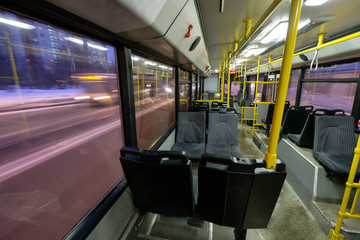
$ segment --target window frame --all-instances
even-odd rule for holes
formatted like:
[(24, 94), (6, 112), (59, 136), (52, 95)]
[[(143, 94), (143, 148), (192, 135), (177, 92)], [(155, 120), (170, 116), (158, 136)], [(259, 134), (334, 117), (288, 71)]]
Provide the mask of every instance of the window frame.
[[(351, 114), (355, 119), (355, 125), (356, 127), (360, 118), (360, 77), (358, 78), (337, 78), (329, 79), (331, 78), (315, 79), (305, 79), (305, 73), (306, 69), (304, 66), (302, 69), (301, 67), (300, 77), (297, 88), (296, 96), (295, 105), (298, 106), (301, 104), (301, 95), (303, 84), (304, 83), (357, 83), (357, 86), (355, 92), (354, 100), (352, 108)], [(330, 63), (333, 64), (337, 64), (335, 63)]]

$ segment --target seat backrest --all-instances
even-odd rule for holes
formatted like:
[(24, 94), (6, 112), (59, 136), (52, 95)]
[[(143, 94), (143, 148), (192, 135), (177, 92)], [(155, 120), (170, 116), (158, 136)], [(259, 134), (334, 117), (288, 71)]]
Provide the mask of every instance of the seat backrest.
[(199, 178), (198, 187), (198, 208), (200, 217), (205, 220), (221, 225), (243, 229), (256, 228), (265, 228), (269, 221), (284, 182), (286, 175), (285, 164), (279, 161), (276, 170), (268, 170), (264, 168), (266, 164), (263, 160), (259, 160), (242, 158), (239, 160), (230, 157), (226, 157), (210, 154), (203, 154), (199, 164), (198, 173)]
[(353, 155), (356, 144), (354, 130), (354, 118), (351, 116), (316, 116), (315, 120), (314, 143), (313, 152), (324, 152), (329, 156), (333, 155), (334, 156), (343, 154), (346, 155)]
[[(275, 106), (276, 105), (272, 103), (270, 104), (269, 105), (265, 121), (265, 124), (271, 124), (272, 122), (273, 114)], [(283, 121), (288, 110), (290, 106), (290, 102), (288, 101), (286, 101), (284, 107), (282, 122), (283, 122)]]
[(327, 111), (327, 109), (314, 109), (308, 116), (304, 126), (300, 134), (298, 145), (303, 147), (307, 147), (311, 148), (313, 147), (314, 133), (314, 126), (315, 116), (319, 116), (326, 115)]
[(177, 129), (176, 142), (187, 143), (205, 143), (205, 139), (206, 117), (206, 113), (202, 111), (198, 112), (179, 112), (178, 115), (178, 124)]
[(183, 151), (150, 151), (127, 147), (122, 147), (120, 161), (129, 187), (133, 196), (134, 203), (136, 207), (143, 211), (156, 213), (169, 216), (180, 217), (188, 217), (193, 215), (194, 209), (193, 182), (190, 162)]
[(226, 113), (226, 109), (224, 113), (209, 113), (209, 122), (208, 133), (207, 144), (214, 144), (219, 145), (223, 144), (225, 145), (238, 144), (238, 115), (235, 113)]
[(267, 115), (268, 110), (270, 103), (265, 103), (267, 104), (259, 104), (257, 105), (258, 107), (256, 121), (257, 124), (261, 124), (265, 122)]
[(240, 100), (240, 106), (245, 106), (246, 107), (251, 105), (252, 101), (250, 99), (246, 99), (244, 98)]
[(285, 117), (282, 127), (282, 133), (284, 134), (291, 133), (296, 134), (300, 134), (304, 126), (308, 116), (312, 111), (313, 110), (313, 106), (291, 106), (288, 110)]
[[(271, 124), (272, 122), (273, 115), (275, 104), (271, 103), (268, 108), (267, 115), (265, 120), (265, 124)], [(285, 115), (285, 112), (284, 113)]]

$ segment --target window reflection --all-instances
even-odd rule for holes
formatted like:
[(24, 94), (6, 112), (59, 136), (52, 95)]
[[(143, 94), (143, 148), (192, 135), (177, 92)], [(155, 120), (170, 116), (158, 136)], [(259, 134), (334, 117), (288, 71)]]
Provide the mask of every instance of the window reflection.
[(192, 97), (191, 101), (193, 104), (196, 100), (197, 94), (197, 82), (196, 75), (194, 74), (192, 74)]
[(289, 78), (289, 82), (288, 87), (286, 100), (289, 101), (291, 106), (295, 105), (296, 96), (297, 90), (298, 82), (300, 78), (300, 76), (301, 70), (299, 69), (295, 70), (292, 70)]
[(149, 149), (156, 141), (171, 125), (175, 123), (175, 84), (174, 71), (173, 67), (132, 54), (133, 78), (134, 93), (136, 112), (136, 121), (138, 145), (141, 148)]
[(189, 111), (188, 110), (190, 103), (190, 89), (189, 72), (180, 69), (179, 74), (179, 85), (180, 83), (179, 89), (180, 98), (179, 96), (180, 105), (180, 112), (187, 111)]
[(330, 83), (308, 82), (302, 84), (301, 101), (301, 105), (312, 105), (316, 108), (341, 109), (343, 109), (347, 115), (351, 115), (352, 108), (356, 89), (356, 83)]
[(116, 68), (114, 47), (34, 21), (0, 10), (1, 17), (17, 24), (0, 23), (0, 50), (1, 54), (0, 83), (0, 203), (0, 225), (4, 226), (1, 231), (0, 239), (58, 239), (64, 236), (101, 198), (123, 175), (119, 160), (119, 150), (123, 144), (118, 99), (118, 78)]
[(360, 74), (360, 66), (359, 62), (354, 62), (356, 63), (350, 63), (334, 65), (327, 67), (320, 67), (316, 70), (314, 70), (310, 71), (310, 69), (306, 69), (304, 78), (307, 79), (323, 79), (344, 78), (359, 78)]

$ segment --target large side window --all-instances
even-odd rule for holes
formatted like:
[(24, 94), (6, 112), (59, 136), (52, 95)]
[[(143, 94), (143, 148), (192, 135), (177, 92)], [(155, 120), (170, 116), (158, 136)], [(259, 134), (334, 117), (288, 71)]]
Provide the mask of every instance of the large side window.
[(297, 91), (298, 81), (300, 80), (300, 76), (301, 70), (299, 69), (295, 69), (297, 70), (292, 70), (289, 79), (289, 81), (287, 93), (286, 100), (289, 101), (291, 106), (295, 105), (296, 95)]
[(190, 74), (187, 71), (180, 69), (179, 74), (179, 91), (180, 95), (179, 99), (180, 103), (179, 102), (180, 108), (180, 112), (187, 111), (190, 104), (190, 93), (191, 83), (189, 77)]
[(197, 99), (196, 100), (197, 94), (197, 79), (195, 74), (192, 74), (192, 86), (191, 97), (192, 95), (191, 100), (191, 102), (194, 103)]
[(119, 150), (122, 146), (123, 142), (118, 95), (118, 77), (115, 58), (115, 50), (112, 46), (65, 31), (52, 26), (28, 19), (0, 10), (1, 17), (0, 26), (0, 49), (1, 55), (0, 84), (0, 213), (1, 239), (60, 239), (90, 210), (123, 175), (119, 160)]
[[(312, 82), (303, 83), (301, 94), (301, 105), (312, 105), (316, 108), (342, 109), (344, 110), (346, 114), (351, 115), (354, 100), (354, 96), (356, 88), (356, 83), (333, 83)], [(355, 88), (353, 85), (355, 84)]]
[(342, 109), (349, 115), (351, 114), (353, 106), (359, 75), (359, 62), (342, 64), (325, 67), (321, 67), (315, 70), (306, 69), (301, 91), (301, 105), (313, 105), (317, 108), (333, 108)]
[(149, 149), (163, 134), (169, 127), (175, 123), (175, 85), (174, 68), (158, 62), (141, 57), (136, 55), (132, 55), (133, 77), (134, 95), (136, 111), (136, 123), (138, 146), (140, 148)]

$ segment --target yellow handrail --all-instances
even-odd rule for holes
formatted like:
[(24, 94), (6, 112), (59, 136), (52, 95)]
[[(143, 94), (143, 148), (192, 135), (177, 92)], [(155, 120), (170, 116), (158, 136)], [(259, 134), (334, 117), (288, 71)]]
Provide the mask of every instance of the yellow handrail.
[[(321, 43), (321, 39), (319, 42), (320, 44), (319, 44), (315, 47), (310, 48), (293, 54), (292, 57), (311, 52), (315, 50), (316, 47), (319, 51), (319, 49), (323, 48), (339, 43), (352, 39), (358, 37), (360, 37), (360, 32), (356, 32), (358, 33), (351, 34), (341, 38), (322, 44)], [(261, 67), (278, 62), (283, 60), (283, 58), (280, 58), (273, 61), (260, 65)], [(319, 37), (320, 39), (320, 36)]]
[(276, 152), (278, 140), (285, 102), (291, 69), (297, 34), (297, 29), (301, 11), (302, 0), (292, 0), (291, 5), (289, 21), (289, 25), (287, 33), (284, 54), (284, 61), (283, 61), (280, 73), (280, 78), (274, 111), (272, 122), (272, 126), (270, 134), (269, 143), (267, 151), (264, 158), (267, 164), (267, 169), (272, 169), (276, 168), (276, 164), (277, 156)]
[[(340, 240), (344, 239), (344, 235), (340, 234), (341, 227), (343, 220), (343, 218), (360, 218), (360, 214), (358, 214), (354, 213), (354, 209), (356, 204), (357, 198), (359, 197), (360, 185), (360, 180), (359, 183), (354, 183), (354, 181), (359, 163), (360, 155), (360, 139), (359, 137), (357, 144), (357, 146), (355, 147), (353, 160), (348, 179), (346, 183), (346, 187), (338, 216), (337, 222), (334, 230), (330, 228), (329, 237), (333, 240)], [(346, 208), (347, 208), (352, 188), (357, 188), (357, 189), (353, 203), (350, 212), (346, 212)]]
[(227, 87), (227, 108), (231, 107), (230, 106), (229, 103), (230, 91), (231, 85), (230, 87), (231, 79), (230, 64), (230, 58), (228, 61), (228, 72)]

